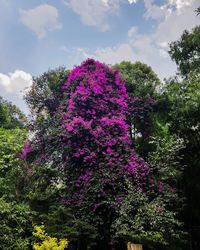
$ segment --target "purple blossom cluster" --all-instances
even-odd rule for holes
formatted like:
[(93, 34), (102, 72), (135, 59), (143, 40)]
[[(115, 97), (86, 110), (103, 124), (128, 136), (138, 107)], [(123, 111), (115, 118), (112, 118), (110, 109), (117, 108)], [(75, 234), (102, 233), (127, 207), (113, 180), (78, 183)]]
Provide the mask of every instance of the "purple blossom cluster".
[[(63, 87), (66, 97), (66, 112), (64, 116), (62, 126), (64, 131), (65, 143), (65, 158), (70, 164), (75, 166), (70, 171), (74, 172), (74, 180), (70, 183), (76, 188), (77, 192), (73, 192), (74, 201), (87, 199), (83, 193), (83, 189), (85, 194), (91, 189), (97, 179), (101, 184), (98, 190), (98, 195), (105, 199), (109, 198), (109, 194), (118, 198), (119, 192), (119, 186), (121, 186), (120, 195), (120, 200), (124, 191), (123, 185), (125, 177), (131, 179), (132, 185), (143, 187), (149, 174), (149, 167), (147, 163), (137, 155), (133, 148), (129, 132), (129, 126), (126, 121), (128, 113), (127, 95), (124, 83), (119, 72), (111, 69), (107, 66), (99, 62), (92, 59), (88, 59), (72, 71)], [(77, 175), (77, 167), (80, 171)], [(87, 189), (83, 186), (85, 182)]]
[(26, 159), (27, 155), (32, 151), (29, 141), (26, 141), (24, 144), (24, 145), (19, 155), (19, 158), (24, 159)]

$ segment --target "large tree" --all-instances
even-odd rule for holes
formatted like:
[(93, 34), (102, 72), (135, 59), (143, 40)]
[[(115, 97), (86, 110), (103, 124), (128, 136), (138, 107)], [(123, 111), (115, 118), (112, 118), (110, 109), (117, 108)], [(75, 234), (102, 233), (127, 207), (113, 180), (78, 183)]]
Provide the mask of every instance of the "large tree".
[(192, 31), (184, 31), (180, 39), (171, 43), (169, 53), (173, 61), (174, 60), (175, 61), (182, 76), (187, 77), (190, 73), (192, 71), (197, 70), (199, 73), (200, 63), (200, 48), (199, 44), (200, 38), (200, 26), (196, 26)]
[[(90, 59), (88, 59), (70, 73), (62, 88), (58, 88), (60, 99), (54, 107), (54, 112), (49, 112), (48, 108), (41, 113), (43, 122), (36, 120), (34, 128), (34, 135), (30, 142), (30, 146), (25, 146), (23, 157), (38, 168), (44, 176), (43, 190), (48, 191), (50, 187), (59, 187), (58, 197), (53, 199), (62, 203), (73, 212), (74, 225), (83, 225), (90, 233), (93, 227), (93, 239), (89, 239), (88, 235), (83, 238), (83, 233), (79, 233), (73, 236), (76, 242), (81, 242), (81, 249), (89, 248), (88, 240), (95, 244), (94, 249), (111, 249), (114, 243), (130, 239), (142, 242), (148, 241), (149, 246), (154, 243), (165, 245), (179, 236), (175, 229), (179, 225), (170, 209), (169, 195), (175, 196), (173, 189), (155, 177), (151, 168), (135, 151), (129, 132), (129, 125), (127, 121), (128, 109), (126, 88), (119, 72), (111, 69), (105, 65)], [(163, 215), (157, 218), (156, 225), (154, 219), (158, 211)], [(140, 211), (144, 211), (144, 218)], [(46, 212), (50, 211), (47, 205)], [(47, 181), (49, 185), (46, 190)], [(35, 175), (37, 180), (37, 172)]]
[(121, 73), (125, 81), (125, 85), (127, 90), (127, 92), (130, 96), (146, 98), (144, 97), (152, 97), (156, 95), (156, 88), (160, 83), (160, 81), (158, 77), (151, 67), (146, 64), (139, 62), (132, 63), (128, 61), (122, 61), (122, 62), (113, 66), (114, 69), (118, 69)]
[[(146, 64), (139, 62), (132, 63), (127, 61), (124, 61), (120, 63), (113, 66), (113, 68), (120, 71), (124, 80), (128, 96), (129, 114), (127, 117), (128, 122), (130, 126), (130, 134), (135, 144), (137, 150), (146, 160), (149, 149), (149, 138), (153, 133), (155, 129), (155, 123), (153, 123), (153, 115), (158, 113), (158, 109), (159, 103), (158, 101), (160, 97), (158, 89), (161, 83), (158, 77), (151, 67)], [(160, 113), (160, 107), (159, 110)]]
[[(200, 73), (200, 26), (196, 26), (190, 31), (184, 31), (180, 39), (170, 44), (170, 49), (169, 53), (171, 57), (176, 63), (179, 69), (179, 73), (183, 80), (173, 78), (167, 82), (164, 94), (167, 98), (170, 109), (167, 116), (171, 132), (176, 134), (184, 140), (185, 146), (180, 152), (183, 156), (181, 163), (183, 167), (182, 181), (180, 186), (186, 198), (186, 204), (183, 212), (183, 216), (186, 228), (189, 233), (190, 246), (195, 250), (200, 248), (200, 232), (199, 228), (200, 222), (200, 217), (198, 212), (200, 208), (199, 198), (198, 197), (200, 189), (199, 185), (200, 171), (200, 153), (199, 149), (200, 145)], [(199, 7), (197, 10), (197, 15), (199, 12)]]
[(22, 148), (27, 135), (27, 132), (24, 126), (25, 116), (16, 106), (6, 101), (1, 98), (0, 101), (0, 169), (0, 218), (1, 222), (0, 229), (0, 241), (1, 249), (10, 250), (10, 249), (23, 250), (30, 249), (31, 245), (32, 218), (33, 214), (26, 200), (24, 191), (26, 184), (27, 175), (25, 174), (26, 166), (19, 158), (19, 153)]
[(179, 185), (180, 190), (183, 192), (186, 199), (183, 214), (183, 219), (185, 223), (186, 230), (190, 232), (190, 243), (195, 249), (199, 249), (200, 245), (199, 240), (200, 231), (199, 230), (200, 218), (199, 213), (200, 207), (199, 196), (200, 188), (199, 184), (200, 172), (200, 153), (199, 149), (200, 145), (200, 76), (195, 72), (190, 72), (190, 76), (181, 82), (176, 79), (171, 80), (166, 84), (166, 88), (163, 94), (167, 97), (170, 108), (168, 115), (168, 120), (170, 132), (176, 135), (183, 140), (185, 146), (179, 150), (179, 156), (181, 153), (182, 159), (178, 161), (181, 163), (183, 171), (181, 181)]

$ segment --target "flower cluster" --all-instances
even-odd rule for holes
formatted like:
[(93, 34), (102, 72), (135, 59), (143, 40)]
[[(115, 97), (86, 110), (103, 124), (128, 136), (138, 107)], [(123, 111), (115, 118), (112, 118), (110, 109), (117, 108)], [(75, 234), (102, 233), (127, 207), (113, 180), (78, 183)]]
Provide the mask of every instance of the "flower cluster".
[[(149, 168), (145, 161), (138, 156), (132, 147), (132, 143), (129, 133), (129, 126), (126, 121), (128, 113), (128, 107), (127, 102), (128, 98), (123, 81), (119, 72), (111, 69), (107, 66), (92, 59), (88, 59), (72, 71), (63, 87), (66, 97), (66, 112), (64, 116), (62, 125), (64, 133), (65, 153), (65, 157), (69, 162), (70, 167), (71, 165), (70, 174), (75, 177), (70, 183), (72, 187), (76, 187), (77, 193), (72, 190), (73, 196), (75, 201), (82, 201), (88, 198), (83, 195), (83, 191), (87, 197), (88, 191), (96, 187), (96, 195), (102, 199), (106, 199), (110, 196), (118, 197), (120, 191), (120, 198), (125, 191), (123, 187), (125, 178), (129, 178), (133, 184), (142, 187), (145, 185), (145, 181), (149, 173)], [(97, 180), (100, 184), (98, 188), (94, 184)]]
[(24, 144), (24, 146), (21, 151), (19, 155), (19, 158), (24, 159), (26, 159), (27, 155), (32, 151), (29, 141), (26, 141)]

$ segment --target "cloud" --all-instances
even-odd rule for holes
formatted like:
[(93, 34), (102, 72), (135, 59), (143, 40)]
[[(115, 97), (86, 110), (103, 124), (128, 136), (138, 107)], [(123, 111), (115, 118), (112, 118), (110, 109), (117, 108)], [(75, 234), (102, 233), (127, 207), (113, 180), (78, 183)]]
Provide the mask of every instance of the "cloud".
[(132, 4), (137, 2), (137, 0), (126, 0), (128, 1), (120, 0), (69, 0), (63, 0), (63, 1), (67, 7), (71, 9), (78, 15), (79, 15), (81, 20), (84, 25), (97, 27), (102, 31), (106, 31), (110, 29), (109, 25), (107, 21), (109, 15), (118, 15), (120, 7), (121, 4), (126, 3)]
[(169, 47), (169, 43), (180, 38), (181, 35), (185, 29), (191, 30), (194, 26), (199, 25), (199, 17), (196, 16), (194, 11), (199, 5), (199, 0), (168, 0), (161, 6), (155, 4), (154, 0), (144, 0), (146, 11), (145, 17), (157, 20), (157, 24), (154, 31), (150, 34), (146, 35), (139, 32), (137, 27), (131, 26), (127, 33), (127, 40), (116, 46), (104, 48), (98, 48), (93, 55), (100, 60), (104, 61), (104, 62), (113, 64), (123, 60), (128, 60), (133, 62), (138, 60), (148, 64), (152, 67), (161, 78), (168, 77), (176, 73), (176, 65), (171, 60), (168, 53)]
[(144, 15), (145, 18), (148, 19), (150, 18), (156, 20), (164, 19), (166, 16), (170, 14), (171, 10), (166, 2), (165, 4), (160, 6), (155, 4), (154, 5), (154, 0), (144, 0), (144, 3), (146, 11)]
[(133, 61), (135, 57), (134, 53), (130, 44), (126, 43), (113, 47), (102, 48), (98, 48), (94, 53), (94, 57), (101, 61), (109, 64), (113, 64), (118, 63), (124, 60)]
[(162, 79), (170, 76), (175, 73), (176, 67), (174, 63), (170, 59), (166, 50), (166, 46), (169, 46), (164, 43), (159, 45), (155, 42), (153, 34), (151, 35), (144, 35), (139, 32), (137, 27), (133, 26), (127, 32), (127, 40), (123, 43), (118, 44), (114, 46), (108, 47), (100, 47), (93, 51), (86, 48), (78, 48), (70, 53), (69, 61), (73, 61), (73, 65), (78, 64), (86, 58), (91, 57), (96, 59), (102, 62), (113, 65), (122, 61), (129, 61), (133, 62), (140, 61), (147, 64), (151, 66), (159, 76)]
[(28, 73), (25, 72), (21, 70), (17, 70), (13, 73), (5, 74), (0, 73), (0, 88), (2, 93), (2, 91), (20, 96), (22, 96), (22, 94), (25, 90), (27, 88), (31, 86), (32, 82), (32, 76)]
[(59, 24), (58, 18), (59, 14), (58, 15), (58, 10), (53, 6), (46, 4), (42, 4), (32, 9), (26, 10), (21, 10), (19, 11), (20, 15), (20, 21), (28, 28), (35, 33), (38, 37), (39, 38), (43, 38), (48, 32), (56, 30), (61, 29), (62, 26), (60, 22)]
[(189, 9), (194, 6), (197, 6), (198, 8), (199, 2), (198, 4), (199, 0), (167, 0), (163, 3), (165, 4), (159, 5), (155, 4), (155, 0), (144, 0), (144, 4), (146, 9), (146, 11), (144, 15), (146, 19), (152, 18), (151, 19), (159, 20), (163, 19), (164, 20), (168, 19), (171, 15), (175, 14), (177, 16), (183, 13), (187, 12), (187, 8), (189, 8)]
[(66, 53), (70, 53), (70, 49), (64, 45), (61, 45), (59, 48), (60, 50)]
[[(132, 5), (130, 4), (135, 4), (140, 0), (81, 0), (63, 0), (66, 6), (74, 11), (78, 15), (79, 15), (81, 20), (84, 25), (98, 27), (102, 31), (106, 31), (110, 28), (109, 26), (108, 19), (109, 15), (115, 15), (119, 14), (121, 5), (126, 3)], [(167, 0), (162, 4), (156, 4), (156, 0), (143, 0), (146, 10), (144, 16), (147, 19), (153, 19), (159, 21), (164, 20), (174, 14), (179, 16), (181, 13), (185, 13), (186, 9), (194, 5), (195, 2), (199, 2), (199, 0)]]
[(176, 8), (178, 10), (182, 9), (184, 7), (191, 6), (193, 2), (196, 2), (193, 0), (168, 0), (170, 6), (171, 4), (173, 7), (173, 4)]
[(67, 7), (72, 9), (75, 13), (79, 15), (82, 22), (85, 25), (98, 27), (101, 31), (105, 31), (109, 29), (109, 26), (107, 22), (107, 16), (110, 14), (115, 14), (118, 12), (119, 4), (119, 0), (112, 1), (100, 0), (72, 0), (67, 0), (69, 1), (65, 1), (65, 3)]
[(187, 1), (181, 0), (179, 3), (179, 0), (170, 0), (170, 2), (174, 2), (174, 5), (176, 2), (176, 9), (169, 14), (169, 15), (165, 17), (165, 19), (158, 24), (155, 34), (155, 39), (159, 44), (166, 43), (177, 40), (185, 29), (191, 30), (194, 26), (199, 25), (199, 17), (196, 16), (195, 11), (199, 5), (199, 0), (195, 0)]
[[(92, 57), (103, 62), (110, 64), (118, 63), (124, 60), (131, 61), (131, 62), (140, 61), (151, 66), (159, 76), (161, 79), (169, 77), (175, 74), (177, 68), (174, 62), (172, 62), (168, 53), (170, 42), (177, 40), (185, 29), (191, 30), (192, 27), (199, 24), (199, 17), (196, 16), (194, 10), (199, 6), (199, 0), (166, 0), (164, 4), (158, 5), (155, 0), (144, 0), (145, 7), (146, 9), (145, 18), (156, 20), (155, 27), (152, 33), (148, 34), (142, 34), (138, 29), (138, 27), (134, 26), (130, 27), (127, 33), (127, 38), (120, 43), (114, 45), (109, 47), (100, 47), (93, 51), (85, 48), (78, 48), (75, 53), (71, 53), (72, 61), (74, 57), (77, 65), (79, 63), (87, 57)], [(110, 3), (111, 0), (103, 0), (105, 5)]]
[(129, 4), (137, 3), (138, 0), (128, 0)]

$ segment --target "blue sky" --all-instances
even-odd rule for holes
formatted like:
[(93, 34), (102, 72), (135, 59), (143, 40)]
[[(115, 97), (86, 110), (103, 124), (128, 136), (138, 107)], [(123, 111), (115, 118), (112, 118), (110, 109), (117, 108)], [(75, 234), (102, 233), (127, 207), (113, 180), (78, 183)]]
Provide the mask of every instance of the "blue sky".
[(63, 65), (70, 69), (88, 57), (92, 57), (108, 64), (113, 64), (125, 60), (134, 62), (139, 60), (151, 66), (161, 79), (168, 77), (174, 74), (176, 70), (176, 66), (170, 59), (167, 52), (169, 42), (177, 40), (185, 29), (191, 30), (192, 27), (200, 24), (200, 18), (195, 15), (194, 11), (200, 5), (199, 0), (55, 0), (29, 0), (0, 0), (0, 95), (18, 105), (23, 111), (27, 112), (27, 109), (22, 99), (24, 88), (29, 87), (32, 82), (32, 76), (37, 76), (50, 68), (54, 68)]

